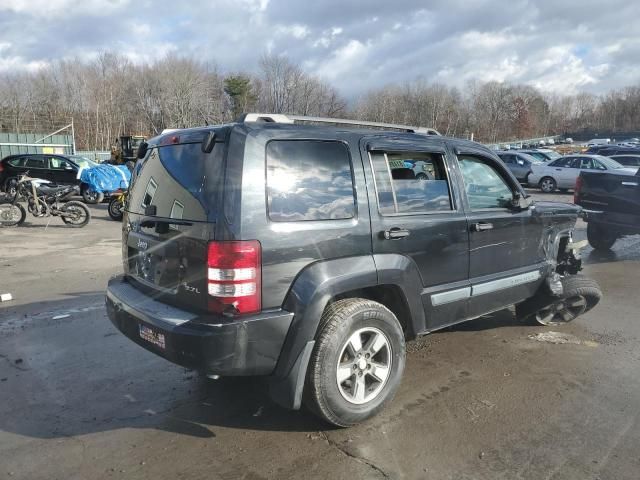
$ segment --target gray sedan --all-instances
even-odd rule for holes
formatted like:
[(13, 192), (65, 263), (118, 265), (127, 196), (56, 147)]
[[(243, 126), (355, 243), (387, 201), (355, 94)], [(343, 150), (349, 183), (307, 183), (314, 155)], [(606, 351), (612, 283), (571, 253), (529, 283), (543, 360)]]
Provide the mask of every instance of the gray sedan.
[(596, 155), (568, 155), (548, 163), (544, 164), (533, 165), (531, 173), (529, 174), (528, 181), (529, 186), (538, 187), (545, 193), (551, 193), (557, 189), (564, 190), (573, 189), (575, 185), (577, 178), (582, 170), (610, 170), (624, 168), (621, 164), (607, 157)]

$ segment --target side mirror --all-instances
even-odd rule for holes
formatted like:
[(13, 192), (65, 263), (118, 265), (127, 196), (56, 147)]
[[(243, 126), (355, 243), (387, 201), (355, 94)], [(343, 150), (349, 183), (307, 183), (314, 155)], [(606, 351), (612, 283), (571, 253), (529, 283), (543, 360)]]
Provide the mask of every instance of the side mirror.
[(203, 140), (201, 147), (202, 152), (205, 153), (211, 153), (215, 145), (216, 136), (216, 132), (211, 130)]
[(144, 141), (142, 142), (141, 142), (138, 148), (137, 155), (137, 159), (142, 159), (146, 156), (148, 149), (148, 143)]
[(511, 202), (511, 206), (514, 210), (521, 211), (529, 209), (532, 203), (532, 202), (528, 196), (524, 196), (518, 192), (514, 193), (513, 198)]
[(522, 160), (518, 160), (518, 165), (523, 166), (524, 166), (524, 161)]
[(68, 170), (69, 171), (74, 170), (74, 169), (71, 165), (67, 164), (64, 165), (64, 170)]

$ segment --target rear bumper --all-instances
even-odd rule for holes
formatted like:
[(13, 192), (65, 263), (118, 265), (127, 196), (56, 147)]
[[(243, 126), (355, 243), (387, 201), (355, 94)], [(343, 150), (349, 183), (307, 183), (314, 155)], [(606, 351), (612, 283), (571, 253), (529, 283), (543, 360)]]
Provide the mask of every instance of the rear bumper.
[(623, 214), (614, 212), (589, 209), (584, 208), (581, 215), (586, 222), (602, 225), (603, 227), (614, 230), (621, 235), (631, 235), (640, 234), (640, 215)]
[(198, 315), (154, 300), (128, 283), (122, 275), (109, 280), (106, 298), (107, 313), (113, 324), (129, 338), (146, 349), (174, 363), (211, 374), (226, 376), (255, 375), (270, 375), (274, 370), (294, 314), (281, 310), (262, 313), (223, 324), (222, 318)]

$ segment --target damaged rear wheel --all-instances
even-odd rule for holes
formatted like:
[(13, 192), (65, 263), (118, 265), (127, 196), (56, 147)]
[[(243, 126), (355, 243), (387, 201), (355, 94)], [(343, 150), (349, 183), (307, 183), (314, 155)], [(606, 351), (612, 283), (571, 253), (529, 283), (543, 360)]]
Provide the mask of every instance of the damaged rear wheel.
[(566, 324), (595, 307), (599, 302), (602, 296), (600, 288), (596, 281), (582, 275), (572, 275), (561, 278), (563, 293), (557, 297), (549, 294), (540, 294), (516, 306), (516, 313), (519, 318), (524, 318), (533, 323), (549, 326)]

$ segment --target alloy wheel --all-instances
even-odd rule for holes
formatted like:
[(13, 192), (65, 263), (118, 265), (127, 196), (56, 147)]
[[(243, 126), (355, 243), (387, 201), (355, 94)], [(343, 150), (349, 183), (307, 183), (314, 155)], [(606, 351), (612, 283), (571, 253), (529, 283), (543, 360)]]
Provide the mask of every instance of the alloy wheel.
[(541, 183), (541, 188), (543, 192), (548, 193), (552, 192), (554, 189), (554, 184), (553, 180), (549, 179), (544, 179)]
[(561, 325), (569, 322), (585, 312), (587, 308), (587, 300), (582, 295), (578, 295), (560, 300), (538, 311), (535, 315), (537, 322), (543, 325)]
[(383, 389), (390, 374), (392, 359), (391, 342), (381, 330), (371, 327), (366, 327), (358, 330), (350, 336), (343, 346), (339, 357), (336, 371), (338, 388), (343, 398), (353, 404), (364, 404), (377, 397)]

